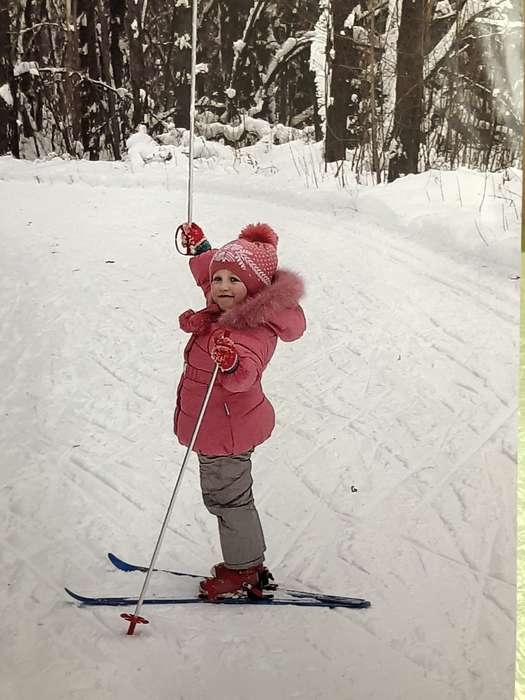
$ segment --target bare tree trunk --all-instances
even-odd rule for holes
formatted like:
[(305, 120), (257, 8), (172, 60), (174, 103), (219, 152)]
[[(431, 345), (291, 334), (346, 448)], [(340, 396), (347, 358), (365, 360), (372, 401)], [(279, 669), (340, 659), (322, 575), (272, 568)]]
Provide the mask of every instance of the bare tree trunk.
[(129, 66), (133, 100), (133, 113), (132, 124), (134, 128), (139, 124), (144, 121), (145, 113), (145, 105), (147, 100), (146, 85), (146, 74), (144, 58), (143, 46), (145, 42), (144, 37), (144, 29), (142, 21), (142, 10), (144, 1), (134, 0), (128, 4), (127, 13), (127, 30), (130, 50), (129, 59)]
[(170, 27), (170, 33), (169, 31), (170, 43), (166, 55), (164, 66), (165, 76), (164, 81), (163, 98), (164, 109), (166, 110), (172, 106), (173, 107), (175, 78), (174, 72), (172, 64), (173, 62), (172, 56), (175, 49), (175, 43), (178, 8), (173, 6)]
[(17, 116), (17, 98), (16, 87), (13, 75), (13, 67), (11, 50), (9, 4), (8, 0), (0, 0), (0, 87), (2, 91), (0, 95), (0, 155), (10, 152), (18, 159), (20, 155), (19, 150)]
[(328, 106), (327, 105), (325, 162), (341, 161), (345, 159), (348, 142), (347, 121), (348, 109), (352, 89), (351, 80), (357, 64), (356, 52), (350, 39), (344, 32), (344, 23), (348, 15), (357, 5), (360, 0), (332, 0), (332, 37), (328, 37), (327, 46), (327, 60), (331, 61), (332, 51), (333, 56)]
[(96, 9), (92, 0), (78, 0), (79, 47), (80, 67), (84, 75), (80, 88), (82, 143), (85, 152), (89, 152), (90, 160), (99, 160), (100, 148), (100, 129), (101, 123), (98, 93), (94, 86), (85, 76), (96, 80), (100, 80), (100, 74), (97, 50)]
[[(100, 60), (102, 80), (109, 86), (113, 86), (114, 82), (112, 79), (110, 61), (110, 47), (109, 28), (103, 0), (98, 0), (98, 10), (100, 25), (101, 48), (100, 53)], [(120, 142), (121, 137), (119, 120), (116, 111), (116, 98), (113, 90), (108, 90), (109, 120), (109, 135), (115, 161), (121, 159)]]
[(247, 6), (246, 0), (218, 0), (218, 16), (219, 32), (218, 36), (220, 40), (219, 53), (220, 56), (219, 61), (224, 88), (228, 85), (231, 79), (235, 52), (234, 53), (233, 43), (242, 37), (243, 28), (244, 24), (243, 19), (243, 11)]
[(79, 73), (79, 49), (77, 23), (77, 0), (65, 0), (66, 20), (64, 58), (64, 66), (66, 70), (63, 85), (63, 103), (61, 107), (64, 123), (62, 131), (67, 151), (73, 156), (77, 153), (76, 144), (81, 138), (81, 126), (79, 93), (78, 86), (80, 78)]
[[(173, 90), (176, 105), (175, 118), (177, 126), (183, 127), (188, 129), (190, 125), (191, 57), (191, 40), (192, 20), (191, 3), (188, 3), (188, 8), (181, 5), (173, 9), (176, 14), (176, 31), (178, 35), (178, 44), (173, 55), (173, 69), (175, 81)], [(187, 36), (187, 44), (181, 45), (181, 39)]]
[[(26, 30), (30, 30), (33, 25), (33, 0), (26, 0), (23, 15), (24, 13), (24, 25)], [(31, 31), (26, 31), (22, 36), (22, 43), (24, 59), (30, 61), (31, 51), (29, 47), (33, 39), (33, 35)]]
[(241, 39), (237, 49), (233, 52), (233, 56), (228, 88), (234, 91), (232, 98), (228, 97), (227, 108), (227, 118), (231, 119), (236, 112), (240, 101), (250, 95), (252, 89), (251, 80), (243, 80), (243, 70), (246, 65), (248, 50), (260, 19), (268, 4), (269, 0), (254, 0), (253, 4), (245, 24), (242, 37), (231, 37), (235, 40)]
[(245, 62), (247, 50), (253, 35), (259, 19), (265, 8), (268, 4), (268, 0), (255, 0), (247, 20), (242, 37), (242, 42), (239, 48), (234, 55), (229, 86), (230, 88), (237, 89), (238, 84), (239, 74)]
[(388, 182), (393, 181), (401, 175), (418, 172), (418, 161), (423, 113), (424, 90), (423, 77), (427, 6), (428, 0), (403, 0), (399, 30), (398, 47), (395, 116), (393, 136), (396, 149), (391, 157), (389, 165)]
[(126, 14), (126, 5), (125, 0), (110, 0), (110, 44), (111, 62), (115, 87), (120, 88), (124, 83), (123, 71), (123, 59), (122, 52), (120, 48), (120, 41)]
[[(36, 83), (29, 74), (25, 73), (20, 76), (17, 82), (18, 94), (18, 113), (22, 123), (22, 133), (24, 137), (28, 139), (32, 138), (36, 156), (40, 157), (40, 151), (35, 132), (35, 116), (38, 110), (38, 102), (37, 93), (35, 87)], [(22, 57), (24, 61), (34, 61), (35, 49), (33, 31), (33, 15), (34, 9), (32, 0), (27, 0), (23, 12), (23, 20), (24, 32), (20, 35), (20, 27), (17, 27), (17, 32), (21, 39)]]

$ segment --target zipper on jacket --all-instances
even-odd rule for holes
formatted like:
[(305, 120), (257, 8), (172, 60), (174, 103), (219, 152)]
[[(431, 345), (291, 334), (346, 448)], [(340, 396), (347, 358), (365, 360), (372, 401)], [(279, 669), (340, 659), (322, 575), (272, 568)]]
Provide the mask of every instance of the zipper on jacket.
[(230, 411), (228, 406), (226, 402), (224, 402), (224, 409), (226, 414), (228, 418), (227, 423), (229, 430), (231, 442), (231, 449), (234, 450), (235, 448), (235, 443), (232, 424)]

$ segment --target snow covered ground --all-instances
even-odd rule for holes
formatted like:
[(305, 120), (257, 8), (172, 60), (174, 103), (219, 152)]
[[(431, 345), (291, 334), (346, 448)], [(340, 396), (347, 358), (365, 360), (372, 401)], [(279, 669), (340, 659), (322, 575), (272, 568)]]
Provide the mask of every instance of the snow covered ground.
[[(198, 162), (194, 215), (217, 245), (232, 239), (246, 222), (267, 221), (280, 233), (280, 263), (304, 274), (309, 331), (299, 343), (279, 346), (264, 385), (279, 419), (274, 435), (255, 455), (255, 491), (269, 545), (268, 564), (282, 583), (334, 593), (364, 596), (373, 601), (370, 610), (200, 607), (145, 609), (151, 624), (129, 639), (118, 608), (82, 609), (65, 597), (64, 585), (86, 594), (138, 594), (144, 578), (115, 571), (104, 557), (109, 550), (138, 563), (149, 560), (183, 454), (171, 433), (172, 412), (185, 335), (177, 329), (179, 312), (202, 304), (183, 259), (173, 250), (172, 231), (186, 216), (186, 167), (183, 155), (133, 171), (126, 163), (51, 162), (34, 163), (0, 159), (0, 230), (2, 250), (0, 371), (3, 378), (0, 483), (2, 615), (1, 700), (200, 700), (207, 697), (241, 700), (423, 700), (511, 700), (514, 680), (515, 516), (519, 292), (519, 220), (521, 171), (489, 176), (468, 171), (426, 173), (372, 189), (349, 179), (345, 189), (319, 169), (316, 148), (293, 144), (231, 163), (219, 158)], [(158, 564), (203, 573), (219, 558), (216, 525), (201, 503), (196, 466), (192, 459)], [(152, 578), (151, 593), (189, 592), (182, 583), (160, 573)]]

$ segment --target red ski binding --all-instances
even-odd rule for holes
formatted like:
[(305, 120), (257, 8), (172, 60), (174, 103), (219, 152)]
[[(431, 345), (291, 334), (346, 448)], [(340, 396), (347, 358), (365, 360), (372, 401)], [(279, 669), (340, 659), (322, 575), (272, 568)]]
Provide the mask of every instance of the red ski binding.
[(128, 613), (122, 613), (121, 617), (130, 623), (128, 628), (127, 635), (133, 635), (135, 628), (137, 624), (149, 624), (149, 621), (143, 617)]

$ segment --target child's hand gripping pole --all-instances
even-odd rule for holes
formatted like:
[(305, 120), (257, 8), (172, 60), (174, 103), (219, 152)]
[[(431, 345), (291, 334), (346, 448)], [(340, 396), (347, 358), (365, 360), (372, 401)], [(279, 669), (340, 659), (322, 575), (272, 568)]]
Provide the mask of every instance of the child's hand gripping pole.
[(239, 357), (233, 340), (231, 339), (229, 330), (220, 330), (210, 336), (209, 347), (209, 352), (212, 359), (220, 368), (222, 372), (229, 373), (233, 372), (237, 368), (239, 361)]
[(201, 227), (194, 223), (185, 223), (178, 226), (175, 235), (175, 246), (178, 252), (183, 255), (188, 256), (198, 255), (210, 249), (211, 247)]

